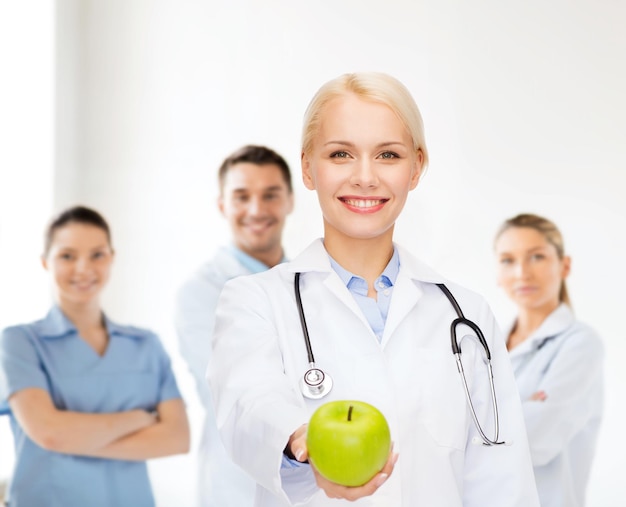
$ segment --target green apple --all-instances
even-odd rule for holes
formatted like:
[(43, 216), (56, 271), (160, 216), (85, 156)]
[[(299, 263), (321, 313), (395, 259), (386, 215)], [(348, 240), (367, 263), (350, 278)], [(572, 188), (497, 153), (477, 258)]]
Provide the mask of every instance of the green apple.
[(388, 459), (391, 443), (390, 429), (384, 416), (376, 407), (364, 402), (342, 400), (329, 402), (318, 407), (311, 417), (307, 429), (307, 446), (310, 461), (322, 476), (331, 481), (346, 486), (359, 486), (365, 484), (381, 470)]

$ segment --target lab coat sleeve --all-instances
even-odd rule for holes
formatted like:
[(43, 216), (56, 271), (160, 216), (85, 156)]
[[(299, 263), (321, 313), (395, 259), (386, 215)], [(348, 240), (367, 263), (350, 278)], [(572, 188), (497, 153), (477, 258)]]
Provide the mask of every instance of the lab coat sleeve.
[(601, 378), (604, 352), (601, 340), (589, 328), (582, 328), (567, 337), (557, 351), (537, 388), (546, 392), (547, 397), (545, 401), (523, 400), (523, 407), (527, 428), (533, 464), (537, 466), (545, 465), (561, 453), (570, 440), (588, 424), (591, 417), (597, 417), (596, 411), (592, 407), (598, 401), (590, 397), (597, 395), (594, 387)]
[(317, 491), (310, 467), (281, 468), (283, 451), (291, 434), (309, 419), (301, 398), (284, 372), (283, 353), (277, 337), (276, 318), (283, 309), (271, 307), (272, 296), (252, 276), (235, 279), (227, 283), (222, 292), (216, 314), (216, 324), (213, 336), (213, 351), (207, 374), (215, 407), (218, 427), (225, 447), (232, 460), (254, 478), (256, 482), (290, 505), (305, 501)]
[(199, 397), (203, 405), (210, 403), (209, 392), (205, 375), (211, 352), (211, 335), (213, 330), (215, 310), (221, 289), (220, 285), (207, 279), (202, 279), (198, 275), (183, 284), (177, 294), (175, 304), (175, 326), (181, 355), (184, 359), (195, 381)]
[[(494, 382), (499, 413), (500, 432), (499, 437), (510, 445), (484, 446), (476, 429), (471, 423), (468, 441), (466, 446), (464, 490), (464, 506), (479, 507), (490, 505), (501, 507), (530, 507), (539, 505), (520, 399), (508, 355), (499, 329), (487, 304), (483, 303), (477, 320), (488, 342), (491, 351)], [(479, 420), (487, 436), (493, 437), (493, 414), (488, 377), (482, 355), (476, 354), (473, 366), (474, 370), (470, 388)]]

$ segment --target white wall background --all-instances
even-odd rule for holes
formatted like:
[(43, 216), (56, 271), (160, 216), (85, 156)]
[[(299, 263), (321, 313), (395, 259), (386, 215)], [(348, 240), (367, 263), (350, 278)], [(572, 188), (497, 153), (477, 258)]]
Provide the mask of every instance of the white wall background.
[[(54, 39), (54, 5), (50, 2), (4, 2), (0, 1), (0, 328), (13, 323), (31, 320), (44, 312), (49, 305), (47, 282), (39, 263), (44, 227), (53, 209), (54, 131)], [(13, 444), (7, 417), (0, 417), (0, 499), (2, 498), (3, 484), (10, 473), (13, 461)]]
[[(41, 316), (43, 311), (37, 259), (46, 206), (29, 215), (26, 198), (45, 203), (53, 197), (53, 210), (80, 202), (99, 208), (111, 222), (117, 254), (114, 277), (106, 295), (106, 309), (113, 318), (156, 329), (172, 355), (179, 380), (188, 402), (196, 444), (200, 413), (190, 377), (178, 354), (172, 323), (173, 294), (183, 279), (229, 236), (216, 208), (216, 170), (223, 158), (244, 143), (264, 143), (284, 154), (294, 169), (297, 205), (285, 233), (287, 253), (293, 256), (322, 231), (315, 196), (306, 191), (298, 178), (300, 121), (309, 99), (324, 81), (352, 70), (382, 70), (398, 77), (412, 90), (424, 117), (432, 166), (411, 198), (397, 228), (396, 238), (444, 274), (484, 294), (503, 323), (512, 316), (512, 309), (495, 286), (491, 241), (501, 220), (524, 210), (547, 215), (560, 225), (574, 261), (570, 286), (577, 315), (598, 329), (606, 342), (606, 415), (589, 492), (590, 507), (617, 507), (626, 495), (622, 472), (626, 467), (626, 449), (621, 430), (626, 411), (623, 394), (626, 374), (618, 362), (626, 353), (621, 316), (622, 287), (626, 284), (626, 207), (623, 196), (626, 186), (626, 35), (626, 4), (618, 0), (534, 0), (523, 2), (440, 0), (401, 1), (345, 0), (306, 2), (300, 0), (232, 1), (58, 0), (56, 6), (55, 80), (19, 74), (30, 57), (26, 33), (40, 41), (40, 54), (49, 41), (49, 26), (39, 30), (27, 20), (15, 20), (28, 30), (12, 34), (22, 44), (8, 67), (22, 90), (0, 85), (0, 106), (11, 106), (14, 92), (22, 98), (34, 129), (16, 131), (5, 119), (1, 125), (25, 144), (22, 151), (0, 149), (1, 192), (13, 198), (0, 208), (1, 325)], [(193, 457), (185, 456), (155, 461), (151, 466), (160, 507), (190, 505)], [(29, 169), (55, 167), (51, 191), (37, 195)], [(51, 122), (50, 101), (37, 108), (38, 97), (47, 97), (55, 89), (55, 155), (50, 154), (50, 133), (37, 130)], [(44, 55), (33, 64), (46, 69), (51, 60)], [(7, 464), (8, 449), (2, 446), (0, 455)], [(23, 118), (23, 108), (13, 118)]]

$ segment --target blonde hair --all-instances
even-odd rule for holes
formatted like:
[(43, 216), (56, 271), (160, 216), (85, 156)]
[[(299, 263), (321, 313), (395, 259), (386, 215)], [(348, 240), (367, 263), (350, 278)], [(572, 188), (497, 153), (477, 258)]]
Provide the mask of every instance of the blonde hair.
[(322, 112), (327, 103), (336, 98), (350, 94), (354, 94), (360, 98), (386, 105), (396, 114), (408, 131), (412, 139), (415, 151), (421, 150), (424, 160), (423, 167), (426, 168), (428, 163), (428, 154), (426, 146), (422, 117), (417, 105), (407, 88), (395, 78), (386, 74), (377, 72), (360, 72), (342, 75), (324, 84), (317, 92), (309, 104), (304, 116), (302, 134), (302, 153), (310, 153), (314, 139), (318, 132), (320, 127)]
[[(561, 232), (553, 222), (541, 216), (528, 213), (520, 214), (504, 221), (500, 227), (495, 237), (495, 242), (507, 229), (524, 227), (530, 228), (538, 232), (545, 238), (547, 242), (554, 246), (556, 250), (558, 258), (562, 261), (565, 256), (564, 240)], [(559, 295), (559, 301), (571, 307), (571, 303), (565, 280), (562, 280)]]

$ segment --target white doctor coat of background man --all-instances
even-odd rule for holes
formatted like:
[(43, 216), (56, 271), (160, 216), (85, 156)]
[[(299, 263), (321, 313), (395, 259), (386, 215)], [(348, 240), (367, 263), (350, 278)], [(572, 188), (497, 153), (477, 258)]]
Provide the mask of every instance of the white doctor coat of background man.
[(244, 507), (253, 505), (255, 482), (227, 457), (216, 427), (214, 411), (205, 377), (211, 350), (211, 337), (217, 300), (224, 284), (232, 278), (263, 271), (284, 260), (281, 238), (286, 218), (293, 208), (293, 197), (290, 170), (283, 158), (275, 152), (263, 146), (245, 146), (228, 157), (219, 169), (220, 194), (218, 204), (223, 216), (228, 220), (232, 236), (232, 246), (220, 248), (213, 259), (202, 266), (180, 287), (176, 302), (176, 326), (181, 352), (196, 382), (199, 396), (205, 411), (205, 416), (198, 458), (197, 494), (199, 507)]

